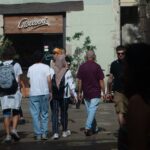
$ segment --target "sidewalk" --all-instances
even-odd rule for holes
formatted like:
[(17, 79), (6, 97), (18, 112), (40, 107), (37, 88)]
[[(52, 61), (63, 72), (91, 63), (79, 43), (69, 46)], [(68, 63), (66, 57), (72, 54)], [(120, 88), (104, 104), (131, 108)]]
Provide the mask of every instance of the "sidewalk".
[(91, 148), (95, 150), (116, 150), (117, 140), (116, 135), (118, 127), (116, 115), (114, 109), (114, 104), (112, 103), (102, 103), (99, 108), (96, 118), (97, 118), (98, 127), (100, 127), (101, 131), (97, 134), (93, 135), (89, 137), (86, 137), (83, 130), (86, 117), (85, 108), (83, 103), (80, 108), (81, 109), (76, 109), (74, 105), (70, 105), (69, 112), (69, 130), (70, 128), (72, 135), (66, 138), (64, 138), (60, 137), (60, 139), (55, 141), (50, 138), (51, 136), (51, 122), (49, 122), (49, 137), (48, 141), (44, 142), (38, 142), (38, 143), (34, 141), (32, 127), (32, 122), (28, 107), (28, 99), (23, 99), (22, 103), (22, 107), (25, 119), (26, 119), (26, 124), (18, 126), (18, 130), (21, 137), (21, 138), (20, 142), (9, 145), (3, 144), (2, 142), (4, 138), (4, 133), (2, 125), (2, 115), (0, 112), (0, 149), (3, 150), (7, 149), (16, 150), (29, 150), (33, 149), (40, 150), (47, 150), (51, 149), (56, 150), (91, 150)]

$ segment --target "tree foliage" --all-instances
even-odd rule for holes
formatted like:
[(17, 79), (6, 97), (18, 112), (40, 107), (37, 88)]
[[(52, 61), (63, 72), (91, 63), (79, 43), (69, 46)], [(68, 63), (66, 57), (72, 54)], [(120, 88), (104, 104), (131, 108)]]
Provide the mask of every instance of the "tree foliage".
[[(81, 64), (84, 62), (84, 53), (85, 55), (86, 51), (91, 50), (96, 50), (96, 46), (92, 45), (91, 40), (89, 36), (88, 36), (83, 40), (83, 43), (79, 44), (76, 45), (80, 45), (75, 47), (74, 52), (72, 56), (70, 56), (71, 58), (71, 64), (70, 68), (72, 71), (74, 78), (76, 75), (76, 71), (77, 73), (78, 68), (80, 65)], [(71, 43), (75, 42), (79, 43), (80, 42), (82, 37), (84, 36), (83, 32), (79, 32), (75, 33), (72, 37), (68, 37), (66, 38), (67, 42)]]

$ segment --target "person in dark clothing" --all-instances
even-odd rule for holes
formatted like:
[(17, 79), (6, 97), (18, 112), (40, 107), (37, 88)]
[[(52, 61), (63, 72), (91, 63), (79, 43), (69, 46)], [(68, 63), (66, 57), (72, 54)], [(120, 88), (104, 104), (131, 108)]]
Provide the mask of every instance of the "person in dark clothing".
[(112, 91), (110, 90), (113, 90), (114, 95), (113, 100), (115, 104), (115, 107), (118, 119), (119, 126), (118, 135), (118, 150), (127, 150), (126, 146), (126, 141), (124, 138), (124, 137), (127, 133), (126, 128), (126, 117), (127, 111), (128, 101), (126, 97), (123, 93), (124, 89), (123, 82), (123, 78), (125, 63), (124, 61), (126, 49), (124, 46), (120, 45), (121, 46), (116, 47), (117, 59), (111, 63), (110, 70), (110, 75), (108, 80), (107, 89), (107, 97), (110, 97)]
[[(115, 91), (114, 92), (114, 99), (116, 112), (118, 116), (118, 121), (120, 126), (123, 126), (125, 122), (125, 115), (127, 111), (127, 100), (123, 93), (123, 84), (122, 80), (124, 67), (124, 62), (125, 52), (126, 50), (124, 46), (119, 46), (116, 48), (117, 58), (118, 56), (117, 60), (116, 60), (111, 63), (110, 70), (110, 75), (108, 80), (107, 95), (107, 96), (111, 96), (110, 95), (112, 91), (111, 90)], [(113, 86), (112, 88), (112, 84), (113, 82)]]
[(128, 146), (127, 150), (150, 150), (150, 79), (149, 81), (150, 73), (150, 62), (149, 64), (150, 56), (150, 45), (142, 43), (138, 44), (132, 44), (127, 47), (126, 55), (125, 60), (125, 69), (124, 78), (125, 84), (124, 88), (125, 90), (125, 94), (128, 99), (129, 103), (128, 105), (127, 122), (126, 120), (128, 134), (127, 139)]

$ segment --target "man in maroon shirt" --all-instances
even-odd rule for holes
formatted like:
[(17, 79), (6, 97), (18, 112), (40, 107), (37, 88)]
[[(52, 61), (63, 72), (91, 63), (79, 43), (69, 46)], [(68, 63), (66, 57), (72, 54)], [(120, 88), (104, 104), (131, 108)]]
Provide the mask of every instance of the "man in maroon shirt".
[[(98, 131), (96, 120), (95, 118), (96, 112), (100, 102), (101, 92), (102, 90), (104, 96), (105, 94), (105, 89), (104, 80), (104, 75), (100, 66), (100, 65), (95, 62), (95, 54), (93, 50), (88, 50), (86, 54), (86, 58), (88, 60), (80, 66), (77, 74), (78, 82), (78, 96), (80, 101), (83, 97), (84, 99), (85, 104), (87, 111), (87, 118), (85, 126), (85, 135), (88, 136), (89, 136)], [(83, 93), (83, 96), (82, 95)]]

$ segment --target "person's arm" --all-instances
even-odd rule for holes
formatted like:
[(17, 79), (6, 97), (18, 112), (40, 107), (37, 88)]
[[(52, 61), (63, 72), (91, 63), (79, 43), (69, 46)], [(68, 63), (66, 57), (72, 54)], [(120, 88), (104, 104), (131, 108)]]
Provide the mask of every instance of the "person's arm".
[(78, 90), (78, 98), (81, 102), (83, 98), (82, 93), (82, 80), (78, 79), (77, 78)]
[(113, 77), (113, 74), (110, 73), (107, 83), (107, 94), (111, 94), (112, 90)]
[(104, 80), (100, 80), (99, 82), (101, 89), (102, 94), (104, 99), (105, 99), (105, 85)]
[(50, 74), (47, 78), (48, 85), (49, 89), (49, 93), (52, 93), (52, 88), (51, 81), (51, 77)]

